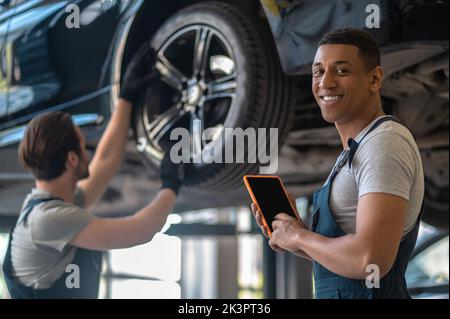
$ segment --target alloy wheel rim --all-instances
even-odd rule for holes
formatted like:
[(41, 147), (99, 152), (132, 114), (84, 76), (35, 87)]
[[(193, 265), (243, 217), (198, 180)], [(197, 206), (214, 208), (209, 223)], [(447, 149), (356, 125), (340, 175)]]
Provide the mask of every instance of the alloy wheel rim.
[[(156, 68), (160, 75), (161, 80), (172, 92), (175, 98), (171, 100), (173, 104), (157, 115), (153, 114), (144, 108), (143, 119), (145, 136), (138, 139), (138, 150), (147, 153), (157, 159), (161, 160), (164, 154), (163, 148), (160, 143), (163, 137), (167, 138), (169, 132), (174, 129), (176, 124), (182, 121), (189, 123), (188, 127), (191, 138), (191, 157), (194, 163), (200, 163), (199, 159), (209, 153), (215, 141), (223, 130), (226, 118), (236, 98), (237, 78), (236, 62), (230, 44), (220, 32), (211, 26), (203, 25), (195, 25), (181, 29), (168, 38), (157, 51), (157, 57)], [(181, 70), (177, 65), (176, 57), (170, 56), (169, 52), (177, 52), (177, 46), (181, 43), (188, 47), (192, 45), (193, 49), (192, 56), (192, 71)], [(226, 115), (220, 122), (208, 123), (209, 113), (219, 111)], [(211, 128), (215, 130), (214, 137), (208, 142), (204, 142), (200, 137), (205, 128)], [(227, 111), (221, 110), (226, 104)], [(185, 60), (185, 55), (180, 58)], [(218, 105), (217, 109), (213, 109)]]

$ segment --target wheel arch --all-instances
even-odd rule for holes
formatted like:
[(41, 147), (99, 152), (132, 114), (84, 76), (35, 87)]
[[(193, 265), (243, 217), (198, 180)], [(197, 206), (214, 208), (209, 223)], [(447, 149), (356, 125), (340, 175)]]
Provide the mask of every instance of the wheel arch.
[[(119, 52), (122, 57), (120, 60), (121, 68), (120, 73), (123, 73), (127, 66), (133, 55), (144, 41), (151, 39), (154, 34), (167, 19), (178, 11), (184, 8), (194, 4), (212, 1), (212, 0), (172, 0), (166, 2), (164, 6), (157, 6), (155, 0), (146, 0), (141, 2), (140, 7), (133, 19), (132, 23), (127, 33), (123, 35), (125, 39), (124, 43), (123, 52)], [(243, 2), (239, 0), (213, 0), (216, 2), (221, 2), (231, 4), (236, 6), (243, 11), (260, 14), (264, 14), (259, 1), (255, 0), (247, 1)]]

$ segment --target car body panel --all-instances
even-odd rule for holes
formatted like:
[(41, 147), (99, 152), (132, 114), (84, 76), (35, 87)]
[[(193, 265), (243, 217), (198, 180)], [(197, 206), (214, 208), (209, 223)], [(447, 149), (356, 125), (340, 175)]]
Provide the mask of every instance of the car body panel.
[[(317, 45), (323, 35), (338, 28), (351, 27), (366, 29), (379, 42), (382, 53), (391, 51), (390, 45), (407, 47), (417, 41), (438, 42), (448, 47), (448, 20), (446, 16), (448, 9), (448, 2), (444, 2), (433, 4), (442, 8), (427, 14), (430, 6), (425, 4), (419, 5), (413, 10), (402, 9), (402, 0), (368, 0), (352, 1), (330, 0), (283, 1), (269, 0), (260, 0), (262, 6), (266, 15), (274, 37), (285, 73), (290, 75), (301, 74), (309, 74), (311, 65), (315, 55)], [(372, 11), (370, 6), (377, 6), (380, 10), (380, 28), (367, 28), (366, 21)], [(432, 20), (435, 26), (432, 30), (427, 28)], [(407, 28), (413, 22), (415, 27)], [(416, 37), (412, 35), (416, 31)], [(400, 14), (402, 19), (398, 20)], [(423, 11), (423, 15), (418, 14)], [(437, 11), (440, 15), (435, 15)]]
[[(109, 115), (109, 90), (113, 83), (107, 75), (110, 68), (116, 33), (124, 15), (123, 1), (54, 1), (30, 0), (9, 9), (13, 12), (9, 20), (9, 32), (2, 46), (8, 48), (9, 59), (1, 62), (10, 70), (6, 78), (7, 94), (6, 101), (2, 101), (3, 111), (0, 115), (1, 130), (26, 123), (33, 116), (47, 110), (64, 110), (74, 114), (90, 113), (95, 112), (102, 115)], [(80, 28), (66, 28), (66, 19), (69, 13), (65, 11), (69, 4), (77, 4), (80, 9)]]

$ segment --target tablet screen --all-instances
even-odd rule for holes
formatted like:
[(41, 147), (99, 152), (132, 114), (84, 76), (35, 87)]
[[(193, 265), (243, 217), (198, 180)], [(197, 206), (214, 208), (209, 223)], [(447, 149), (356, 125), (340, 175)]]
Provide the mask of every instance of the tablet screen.
[(261, 211), (262, 212), (271, 231), (273, 231), (272, 226), (272, 222), (277, 214), (283, 212), (296, 218), (297, 218), (293, 210), (281, 184), (279, 178), (263, 178), (247, 177), (248, 183), (257, 201)]

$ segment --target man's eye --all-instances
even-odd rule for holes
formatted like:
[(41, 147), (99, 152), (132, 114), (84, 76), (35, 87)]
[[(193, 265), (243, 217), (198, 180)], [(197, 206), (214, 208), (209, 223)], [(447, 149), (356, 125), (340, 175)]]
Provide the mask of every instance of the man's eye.
[(339, 75), (349, 74), (347, 73), (349, 72), (345, 69), (337, 69), (336, 73)]
[(313, 71), (313, 76), (316, 77), (322, 75), (323, 71), (322, 73), (322, 70), (318, 69)]

